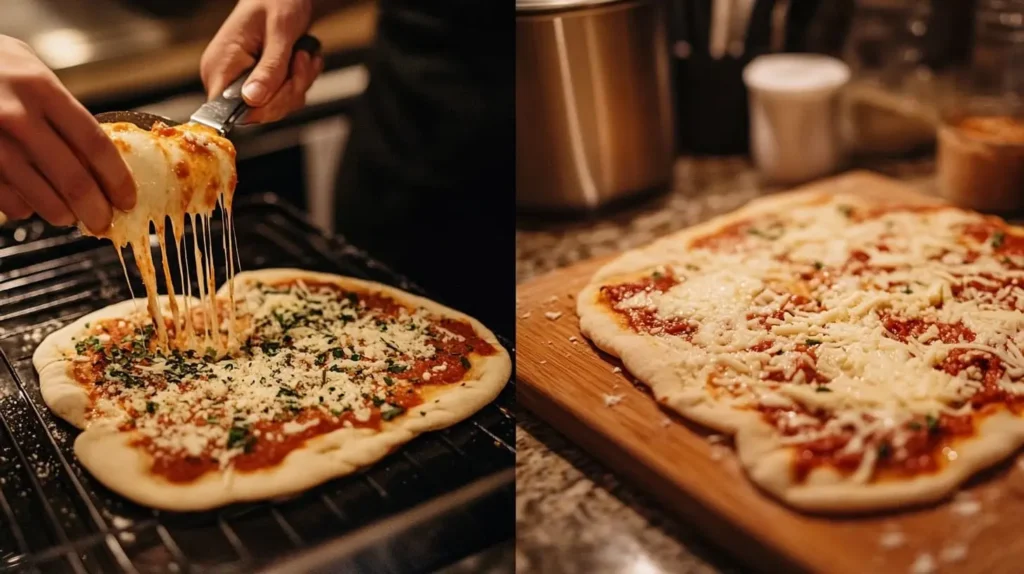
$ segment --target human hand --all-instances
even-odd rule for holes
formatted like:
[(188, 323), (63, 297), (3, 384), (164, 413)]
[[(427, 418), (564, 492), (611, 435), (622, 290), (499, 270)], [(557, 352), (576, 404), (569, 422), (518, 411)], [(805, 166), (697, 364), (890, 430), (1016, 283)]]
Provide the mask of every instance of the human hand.
[(112, 221), (112, 206), (125, 210), (135, 207), (136, 189), (132, 175), (112, 141), (107, 137), (91, 114), (67, 90), (26, 44), (13, 38), (0, 35), (0, 210), (10, 219), (23, 219), (35, 212), (51, 224), (65, 226), (80, 221), (90, 230), (97, 233), (105, 231)]
[(246, 70), (256, 66), (242, 89), (243, 98), (250, 107), (244, 122), (253, 123), (275, 121), (304, 106), (306, 92), (323, 68), (322, 55), (298, 51), (293, 56), (293, 46), (309, 27), (312, 14), (311, 0), (241, 0), (205, 50), (200, 62), (200, 74), (210, 98), (222, 91)]

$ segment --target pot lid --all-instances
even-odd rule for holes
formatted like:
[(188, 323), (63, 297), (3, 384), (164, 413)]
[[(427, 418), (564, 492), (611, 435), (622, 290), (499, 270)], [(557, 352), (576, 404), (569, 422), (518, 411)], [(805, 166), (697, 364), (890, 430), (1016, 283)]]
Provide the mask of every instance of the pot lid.
[(612, 3), (619, 0), (516, 0), (516, 10), (524, 12), (534, 12), (556, 10), (562, 10), (588, 7)]

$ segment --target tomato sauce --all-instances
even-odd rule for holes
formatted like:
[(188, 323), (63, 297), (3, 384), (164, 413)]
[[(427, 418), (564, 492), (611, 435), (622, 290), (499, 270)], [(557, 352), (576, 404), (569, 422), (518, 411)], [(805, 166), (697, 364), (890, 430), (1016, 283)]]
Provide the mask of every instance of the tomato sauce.
[(691, 247), (716, 251), (734, 251), (737, 247), (750, 232), (753, 227), (753, 222), (749, 220), (745, 220), (731, 224), (714, 233), (697, 238), (690, 243)]
[(641, 292), (663, 293), (681, 282), (671, 273), (663, 274), (659, 273), (637, 281), (615, 285), (605, 286), (600, 287), (601, 296), (608, 305), (612, 311), (626, 319), (631, 329), (639, 333), (660, 334), (689, 337), (697, 330), (697, 326), (684, 318), (672, 318), (666, 319), (659, 317), (656, 310), (647, 308), (637, 308), (619, 309), (615, 306)]
[(1015, 231), (999, 218), (987, 217), (985, 221), (965, 226), (962, 232), (962, 237), (978, 244), (988, 243), (996, 254), (1003, 255), (1024, 255), (1024, 236)]
[[(436, 327), (427, 342), (436, 348), (433, 357), (412, 362), (401, 372), (388, 373), (390, 379), (407, 383), (387, 390), (386, 403), (407, 411), (425, 402), (421, 392), (425, 387), (452, 384), (461, 381), (474, 366), (468, 357), (473, 355), (490, 356), (498, 352), (496, 347), (480, 337), (469, 323), (444, 317), (431, 323)], [(387, 418), (380, 407), (368, 405), (369, 418), (360, 422), (352, 412), (330, 414), (320, 409), (306, 408), (287, 420), (258, 422), (248, 429), (245, 452), (234, 457), (231, 464), (240, 472), (250, 472), (277, 465), (290, 453), (310, 439), (346, 426), (379, 430)], [(130, 338), (135, 332), (135, 327), (127, 322), (121, 328), (116, 320), (98, 322), (91, 333), (109, 335), (110, 339), (104, 342), (88, 337), (87, 362), (75, 362), (73, 370), (76, 380), (90, 388), (92, 401), (102, 398), (102, 382), (109, 355), (115, 347), (129, 352), (134, 344)], [(192, 456), (159, 448), (146, 436), (132, 443), (152, 454), (153, 463), (150, 471), (175, 483), (188, 483), (218, 468), (219, 464), (209, 451), (200, 456)], [(379, 293), (355, 292), (363, 307), (385, 317), (396, 317), (404, 306), (386, 295)], [(292, 434), (284, 433), (287, 422), (307, 423), (315, 420), (316, 424)], [(306, 284), (309, 289), (339, 289), (332, 284)], [(129, 405), (121, 405), (131, 417), (141, 416)], [(165, 388), (166, 382), (158, 379), (155, 383), (158, 388)], [(437, 328), (443, 329), (457, 337), (443, 336)], [(196, 420), (191, 423), (200, 426), (208, 424), (205, 420)], [(127, 431), (135, 427), (130, 421), (121, 429)], [(147, 347), (151, 352), (154, 339), (150, 336)], [(157, 418), (158, 424), (171, 424), (162, 418)], [(139, 365), (151, 362), (148, 358), (141, 358)], [(178, 383), (183, 388), (188, 388), (188, 381)]]
[(880, 317), (886, 330), (898, 341), (905, 343), (910, 339), (919, 337), (932, 327), (936, 326), (938, 339), (947, 344), (975, 341), (975, 333), (968, 328), (961, 322), (954, 323), (930, 322), (920, 319), (907, 319), (883, 313)]
[(826, 384), (830, 380), (816, 370), (817, 357), (814, 348), (803, 344), (797, 344), (793, 352), (798, 356), (795, 359), (796, 368), (788, 377), (784, 370), (767, 372), (764, 379), (779, 382), (790, 382), (795, 378), (797, 373), (803, 373), (804, 381), (808, 384)]
[[(907, 441), (899, 447), (894, 446), (891, 435), (869, 437), (866, 448), (878, 449), (874, 475), (876, 480), (917, 475), (936, 471), (941, 468), (944, 448), (955, 447), (958, 440), (972, 436), (976, 427), (976, 418), (972, 415), (957, 416), (941, 413), (934, 417), (918, 418), (910, 422), (900, 431)], [(1001, 389), (997, 383), (1006, 371), (1000, 359), (992, 354), (967, 349), (953, 349), (937, 368), (955, 376), (972, 367), (977, 369), (982, 387), (969, 401), (975, 410), (983, 415), (1002, 408), (1007, 408), (1018, 414), (1024, 411), (1024, 400)], [(796, 445), (796, 454), (793, 465), (794, 477), (802, 482), (814, 468), (828, 466), (844, 473), (851, 473), (858, 468), (862, 460), (863, 452), (845, 453), (840, 452), (853, 437), (852, 429), (843, 429), (840, 433)], [(762, 407), (758, 409), (768, 422), (780, 430), (784, 436), (793, 436), (796, 431), (787, 427), (785, 421), (789, 413), (811, 414), (800, 408), (789, 409)], [(961, 337), (960, 330), (954, 327), (946, 336)], [(907, 330), (922, 329), (917, 323), (908, 323)], [(828, 421), (819, 419), (821, 423), (810, 428), (820, 428)]]

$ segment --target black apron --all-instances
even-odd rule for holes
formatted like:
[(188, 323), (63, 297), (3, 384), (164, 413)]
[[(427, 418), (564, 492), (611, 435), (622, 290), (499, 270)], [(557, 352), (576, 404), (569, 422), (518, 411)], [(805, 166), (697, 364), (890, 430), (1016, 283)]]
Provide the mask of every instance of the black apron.
[(370, 81), (353, 114), (352, 131), (338, 179), (336, 231), (421, 286), (436, 300), (474, 316), (496, 331), (510, 336), (514, 327), (514, 143), (512, 17), (493, 3), (476, 0), (424, 2), (415, 0), (382, 0), (379, 5), (378, 35), (368, 62)]

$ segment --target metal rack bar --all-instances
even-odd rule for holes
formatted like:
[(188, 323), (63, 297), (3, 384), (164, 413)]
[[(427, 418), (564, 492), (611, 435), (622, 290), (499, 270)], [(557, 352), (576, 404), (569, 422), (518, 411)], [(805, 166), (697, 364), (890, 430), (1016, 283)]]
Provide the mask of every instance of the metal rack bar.
[[(38, 500), (42, 501), (43, 511), (46, 521), (61, 543), (67, 544), (69, 540), (53, 509), (47, 502), (43, 489), (20, 444), (16, 440), (12, 442), (13, 448), (21, 464), (25, 469), (32, 489), (36, 494)], [(74, 553), (70, 562), (76, 573), (86, 571), (80, 557)], [(3, 427), (4, 432), (9, 436), (15, 436), (5, 417), (0, 416), (0, 423)], [(0, 357), (7, 366), (9, 374), (17, 380), (17, 376), (1, 350)], [(18, 529), (20, 525), (14, 524), (13, 528)]]

